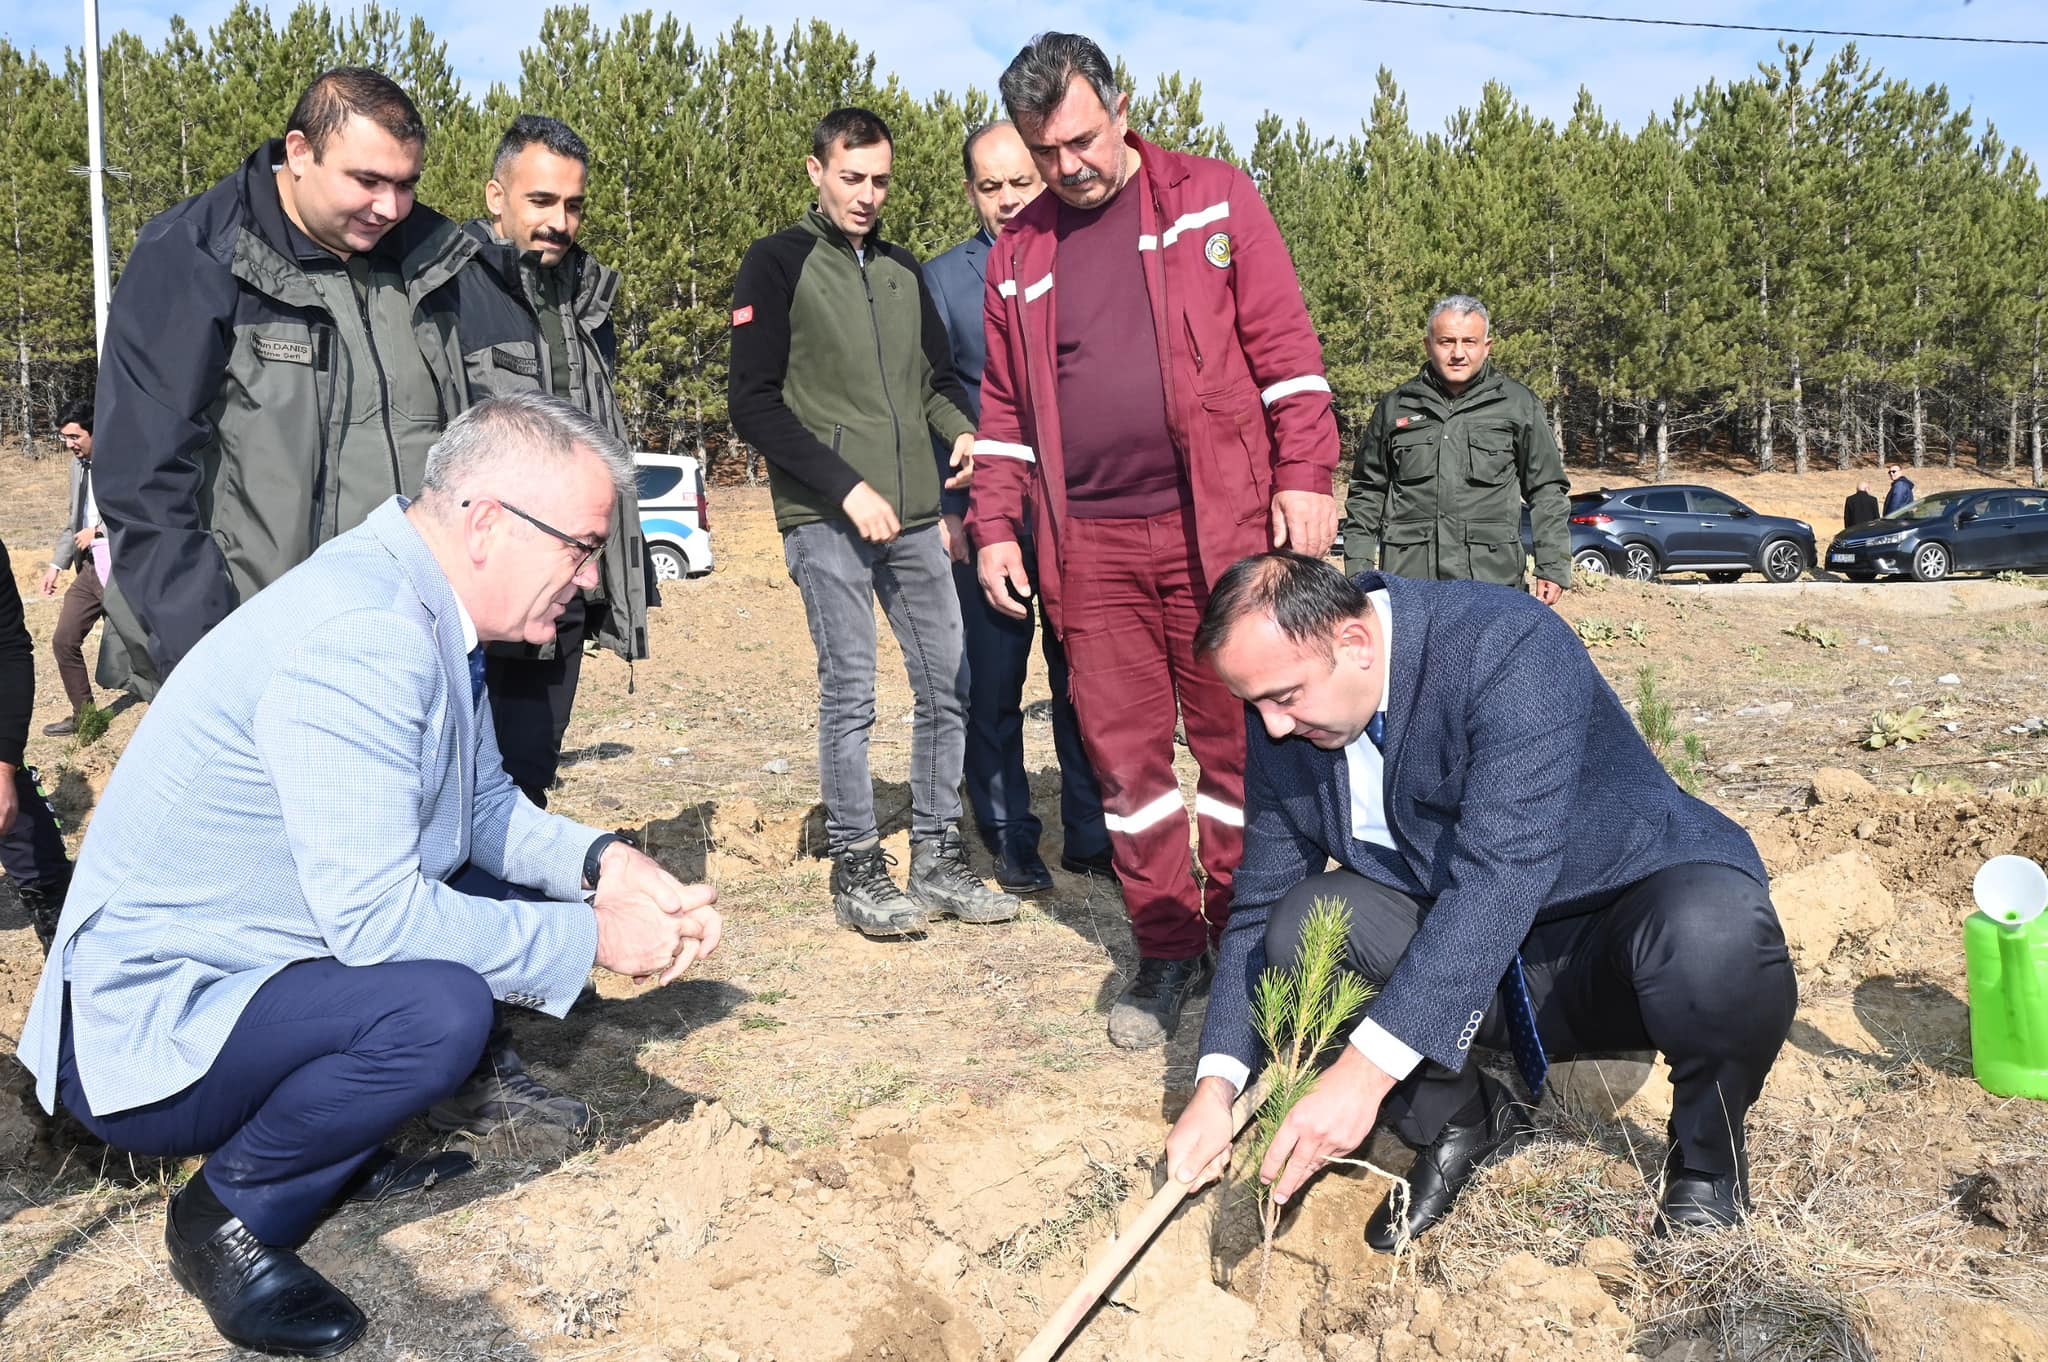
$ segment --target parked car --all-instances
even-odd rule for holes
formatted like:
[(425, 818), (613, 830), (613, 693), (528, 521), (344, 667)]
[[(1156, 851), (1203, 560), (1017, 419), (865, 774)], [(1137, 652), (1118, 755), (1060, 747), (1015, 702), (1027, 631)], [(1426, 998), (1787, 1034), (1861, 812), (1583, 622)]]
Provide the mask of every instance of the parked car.
[(1622, 575), (1643, 582), (1669, 572), (1700, 572), (1714, 582), (1732, 582), (1753, 571), (1776, 583), (1796, 580), (1816, 562), (1816, 537), (1810, 524), (1793, 518), (1762, 515), (1723, 492), (1703, 486), (1663, 484), (1652, 486), (1576, 493), (1570, 499), (1572, 524), (1601, 530), (1622, 545)]
[(636, 452), (634, 457), (637, 473), (640, 521), (656, 581), (667, 582), (711, 573), (714, 566), (703, 475), (697, 459), (687, 455)]
[(1829, 546), (1825, 566), (1855, 581), (1871, 581), (1882, 575), (1909, 575), (1920, 581), (1937, 581), (1957, 572), (2048, 571), (2048, 492), (1992, 488), (1930, 494), (1883, 518), (1842, 531)]
[[(1573, 519), (1569, 522), (1571, 563), (1573, 569), (1593, 575), (1622, 575), (1626, 569), (1626, 549), (1623, 543), (1598, 526)], [(1534, 543), (1529, 510), (1525, 505), (1521, 514), (1520, 533), (1526, 555), (1534, 555)]]

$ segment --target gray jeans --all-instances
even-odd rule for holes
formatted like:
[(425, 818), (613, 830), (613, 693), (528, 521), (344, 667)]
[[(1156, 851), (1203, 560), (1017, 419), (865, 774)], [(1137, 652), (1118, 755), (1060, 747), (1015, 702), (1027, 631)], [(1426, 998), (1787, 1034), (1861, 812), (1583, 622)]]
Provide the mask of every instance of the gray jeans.
[(831, 854), (879, 836), (869, 762), (870, 733), (874, 725), (877, 654), (874, 602), (879, 601), (903, 653), (915, 701), (910, 778), (913, 840), (928, 840), (959, 819), (966, 717), (957, 682), (962, 654), (962, 624), (948, 559), (936, 524), (911, 531), (886, 544), (869, 544), (844, 520), (800, 525), (784, 534), (785, 563), (802, 596), (818, 660), (820, 777)]

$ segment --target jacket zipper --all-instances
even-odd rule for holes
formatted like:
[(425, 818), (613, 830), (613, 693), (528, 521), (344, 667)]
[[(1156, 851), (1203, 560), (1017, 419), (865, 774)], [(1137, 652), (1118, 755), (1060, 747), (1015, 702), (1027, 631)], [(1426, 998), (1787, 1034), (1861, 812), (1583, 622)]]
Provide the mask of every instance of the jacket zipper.
[(320, 447), (312, 500), (311, 544), (317, 548), (322, 542), (327, 478), (329, 473), (329, 442), (339, 385), (339, 375), (329, 367), (329, 360), (339, 352), (338, 330), (330, 324), (327, 328), (314, 323), (310, 328), (316, 347), (316, 386), (320, 373), (325, 372), (329, 386), (320, 431)]
[(900, 421), (888, 383), (885, 355), (876, 304), (866, 261), (860, 254), (856, 252), (856, 261), (860, 272), (868, 307), (875, 344), (882, 389), (891, 417), (895, 448), (898, 496), (896, 506), (899, 517), (905, 514), (906, 491)]
[(368, 305), (368, 288), (356, 295), (370, 356), (378, 378), (380, 401), (380, 413), (386, 438), (395, 495), (404, 495), (403, 477), (391, 419), (388, 380), (382, 365), (374, 336), (374, 329)]

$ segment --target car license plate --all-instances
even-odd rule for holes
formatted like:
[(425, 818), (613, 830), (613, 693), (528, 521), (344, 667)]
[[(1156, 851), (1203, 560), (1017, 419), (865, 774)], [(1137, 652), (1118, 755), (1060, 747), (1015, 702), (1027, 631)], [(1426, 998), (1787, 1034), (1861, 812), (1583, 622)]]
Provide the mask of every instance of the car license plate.
[(1855, 555), (1851, 553), (1832, 553), (1829, 559), (1830, 563), (1837, 564), (1846, 564), (1855, 562)]

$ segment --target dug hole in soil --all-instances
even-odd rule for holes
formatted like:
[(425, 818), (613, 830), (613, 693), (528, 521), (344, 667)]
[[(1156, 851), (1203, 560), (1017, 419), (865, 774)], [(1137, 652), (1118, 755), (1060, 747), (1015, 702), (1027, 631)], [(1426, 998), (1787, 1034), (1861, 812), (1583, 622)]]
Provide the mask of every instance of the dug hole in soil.
[[(1150, 1196), (1165, 1126), (1189, 1094), (1200, 1016), (1191, 1012), (1168, 1051), (1126, 1056), (1107, 1047), (1102, 1014), (1133, 959), (1114, 890), (1071, 876), (1005, 928), (941, 926), (917, 943), (869, 943), (832, 925), (823, 864), (803, 852), (816, 836), (813, 657), (762, 495), (730, 490), (714, 507), (721, 571), (671, 588), (634, 696), (614, 658), (590, 658), (557, 808), (596, 825), (633, 827), (678, 872), (719, 882), (731, 936), (720, 955), (665, 992), (598, 975), (599, 996), (561, 1024), (521, 1022), (518, 1043), (545, 1081), (589, 1098), (604, 1119), (595, 1147), (491, 1146), (477, 1173), (409, 1201), (338, 1214), (305, 1251), (373, 1315), (356, 1357), (811, 1362), (1009, 1358), (1034, 1334), (1097, 1247)], [(2048, 1117), (2043, 1104), (1990, 1098), (1971, 1079), (1961, 946), (1970, 875), (1995, 853), (2048, 857), (2048, 802), (1984, 790), (1908, 797), (1818, 716), (1769, 717), (1779, 762), (1707, 792), (1751, 829), (1769, 866), (1802, 985), (1798, 1022), (1750, 1124), (1756, 1216), (1742, 1231), (1672, 1244), (1649, 1236), (1670, 1088), (1653, 1056), (1558, 1065), (1535, 1146), (1484, 1174), (1449, 1218), (1399, 1261), (1370, 1253), (1360, 1234), (1385, 1185), (1361, 1173), (1324, 1174), (1284, 1218), (1258, 1306), (1258, 1214), (1240, 1182), (1191, 1199), (1071, 1340), (1063, 1358), (1393, 1362), (1405, 1359), (2048, 1358)], [(0, 1137), (0, 1356), (92, 1359), (222, 1355), (202, 1311), (169, 1280), (161, 1246), (164, 1192), (193, 1166), (123, 1159), (42, 1118), (9, 1059)], [(1688, 626), (1805, 665), (1774, 616), (1702, 619), (1695, 608), (1625, 584), (1566, 608)], [(874, 761), (891, 851), (908, 861), (901, 781), (910, 742), (900, 657), (885, 640)], [(0, 1025), (16, 1034), (40, 963), (24, 922), (0, 913)], [(86, 815), (135, 719), (121, 716), (105, 750), (30, 753), (64, 775), (74, 822)], [(1669, 651), (1681, 706), (1728, 726), (1738, 702), (1696, 683)], [(1057, 808), (1042, 706), (1026, 729), (1041, 811)], [(1954, 628), (1973, 638), (1992, 622), (2038, 617), (2038, 600)], [(1626, 699), (1636, 658), (1595, 652)], [(45, 655), (37, 726), (60, 711)], [(1398, 1171), (1410, 1156), (1383, 1136), (1366, 1153)], [(55, 607), (30, 606), (43, 651)]]

